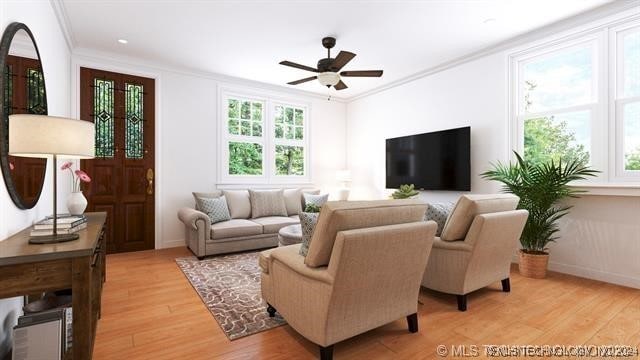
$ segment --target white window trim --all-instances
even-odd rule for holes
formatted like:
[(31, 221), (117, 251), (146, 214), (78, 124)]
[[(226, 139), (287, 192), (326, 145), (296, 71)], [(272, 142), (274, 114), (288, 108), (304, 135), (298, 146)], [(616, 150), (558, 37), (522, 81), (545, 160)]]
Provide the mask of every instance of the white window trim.
[[(232, 86), (219, 86), (218, 90), (217, 143), (217, 185), (221, 188), (232, 188), (236, 185), (251, 185), (257, 187), (270, 187), (281, 185), (294, 185), (307, 186), (311, 184), (312, 174), (310, 161), (312, 143), (310, 137), (312, 128), (311, 109), (311, 103), (295, 97), (290, 97), (261, 90)], [(235, 97), (263, 102), (263, 126), (261, 139), (239, 135), (230, 135), (227, 131), (227, 99)], [(263, 170), (262, 175), (228, 175), (228, 142), (235, 140), (258, 143), (263, 146)], [(304, 109), (305, 115), (303, 140), (291, 140), (275, 139), (275, 128), (273, 111), (276, 105), (290, 106)], [(304, 176), (291, 176), (275, 175), (275, 144), (304, 146)]]
[(609, 79), (609, 87), (611, 90), (609, 94), (609, 102), (610, 106), (609, 111), (611, 136), (609, 138), (612, 143), (609, 159), (609, 169), (613, 181), (622, 183), (627, 182), (640, 182), (640, 171), (629, 171), (624, 168), (624, 127), (623, 108), (625, 104), (640, 101), (640, 96), (628, 97), (622, 97), (624, 83), (623, 49), (620, 39), (627, 33), (640, 30), (640, 20), (636, 20), (611, 28), (609, 32), (609, 41), (610, 47), (609, 54), (610, 58), (609, 63), (610, 64), (609, 71), (611, 75)]
[[(617, 51), (616, 42), (618, 33), (640, 25), (640, 16), (633, 15), (612, 19), (608, 22), (553, 38), (549, 38), (515, 50), (507, 56), (507, 89), (508, 93), (507, 112), (509, 141), (508, 148), (511, 160), (515, 160), (512, 150), (522, 153), (524, 148), (524, 120), (520, 113), (519, 102), (521, 91), (520, 84), (519, 63), (544, 54), (573, 46), (589, 41), (597, 41), (601, 49), (595, 58), (597, 62), (597, 96), (596, 103), (561, 109), (567, 111), (590, 107), (594, 115), (592, 122), (592, 134), (602, 134), (596, 138), (592, 137), (592, 165), (603, 172), (597, 177), (591, 180), (573, 183), (572, 186), (587, 189), (600, 189), (596, 195), (603, 195), (607, 193), (625, 195), (630, 192), (637, 195), (640, 177), (628, 171), (623, 172), (621, 177), (616, 164), (622, 169), (622, 161), (618, 161), (623, 146), (620, 119), (616, 119), (617, 106), (616, 95), (619, 80), (616, 72), (617, 62)], [(622, 187), (622, 193), (611, 189)], [(526, 115), (543, 115), (544, 113)], [(596, 160), (593, 157), (598, 152)]]

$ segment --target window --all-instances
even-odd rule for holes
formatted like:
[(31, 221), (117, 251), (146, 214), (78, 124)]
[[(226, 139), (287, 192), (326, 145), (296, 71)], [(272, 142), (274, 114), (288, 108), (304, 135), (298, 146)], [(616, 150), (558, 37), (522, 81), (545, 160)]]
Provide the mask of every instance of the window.
[(578, 45), (535, 56), (520, 63), (521, 76), (518, 84), (521, 98), (519, 113), (524, 131), (524, 156), (527, 161), (540, 162), (577, 159), (584, 163), (590, 163), (592, 143), (591, 129), (595, 116), (594, 110), (597, 105), (597, 87), (595, 50), (596, 44), (593, 40)]
[(577, 160), (602, 172), (596, 181), (638, 181), (640, 177), (640, 24), (636, 22), (598, 29), (585, 36), (521, 51), (511, 56), (512, 122), (512, 146), (527, 160), (537, 162)]
[(309, 124), (308, 111), (309, 106), (291, 101), (285, 101), (257, 96), (249, 96), (224, 90), (221, 93), (222, 113), (220, 151), (220, 175), (219, 182), (227, 184), (244, 183), (262, 184), (305, 183), (309, 181), (309, 172), (307, 168), (309, 144), (308, 135)]
[(640, 176), (640, 27), (635, 27), (618, 32), (616, 36), (617, 57), (616, 66), (617, 70), (615, 104), (616, 124), (619, 129), (616, 141), (619, 145), (618, 154), (623, 155), (616, 158), (616, 169), (618, 175), (627, 177)]

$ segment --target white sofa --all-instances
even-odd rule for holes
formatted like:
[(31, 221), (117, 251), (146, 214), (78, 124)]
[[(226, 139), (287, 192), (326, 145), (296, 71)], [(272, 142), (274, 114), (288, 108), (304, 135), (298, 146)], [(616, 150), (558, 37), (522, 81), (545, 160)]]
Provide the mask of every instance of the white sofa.
[[(304, 198), (301, 193), (319, 194), (319, 190), (285, 189), (284, 194), (288, 216), (268, 216), (257, 218), (251, 218), (251, 204), (248, 190), (219, 190), (209, 193), (193, 193), (194, 198), (213, 198), (225, 195), (231, 218), (230, 220), (212, 224), (208, 216), (198, 208), (198, 201), (193, 209), (186, 207), (179, 210), (178, 217), (185, 227), (185, 241), (190, 250), (200, 259), (210, 255), (273, 247), (278, 246), (278, 233), (281, 228), (290, 225), (299, 223), (298, 211), (304, 210)], [(296, 200), (301, 207), (295, 205)]]

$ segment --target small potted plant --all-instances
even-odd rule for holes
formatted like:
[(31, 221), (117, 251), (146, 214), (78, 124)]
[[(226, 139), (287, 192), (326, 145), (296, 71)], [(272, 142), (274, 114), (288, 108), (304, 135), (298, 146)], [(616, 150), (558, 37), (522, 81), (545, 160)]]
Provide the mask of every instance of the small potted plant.
[(419, 192), (414, 188), (414, 184), (404, 184), (399, 187), (399, 189), (392, 193), (391, 197), (394, 199), (404, 199), (411, 198), (415, 197), (419, 195)]
[(485, 172), (481, 176), (486, 179), (498, 181), (504, 184), (503, 191), (517, 195), (521, 199), (517, 208), (529, 210), (529, 216), (520, 239), (522, 248), (519, 252), (519, 271), (524, 276), (534, 278), (545, 278), (549, 256), (547, 245), (557, 239), (556, 235), (559, 230), (557, 221), (567, 214), (572, 207), (559, 202), (568, 197), (577, 198), (579, 193), (583, 191), (572, 188), (568, 185), (571, 181), (583, 180), (590, 176), (594, 176), (599, 172), (586, 166), (582, 159), (576, 159), (566, 162), (560, 161), (552, 161), (544, 163), (532, 163), (523, 159), (518, 153), (514, 152), (517, 159), (517, 163), (510, 163), (506, 165), (500, 163), (493, 165), (493, 169)]

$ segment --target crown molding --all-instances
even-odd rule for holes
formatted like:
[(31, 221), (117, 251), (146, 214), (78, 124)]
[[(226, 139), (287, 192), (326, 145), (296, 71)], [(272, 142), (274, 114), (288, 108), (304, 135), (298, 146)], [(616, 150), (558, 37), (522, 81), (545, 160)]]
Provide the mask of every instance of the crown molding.
[(67, 15), (66, 9), (64, 5), (63, 0), (49, 0), (65, 39), (68, 48), (71, 53), (77, 44), (73, 35), (71, 24)]
[[(106, 65), (112, 64), (127, 68), (149, 69), (153, 72), (166, 72), (216, 81), (222, 84), (230, 84), (243, 86), (283, 94), (288, 94), (298, 97), (321, 99), (327, 101), (327, 96), (322, 94), (290, 88), (280, 85), (273, 84), (242, 78), (216, 73), (196, 70), (183, 67), (174, 66), (164, 63), (151, 61), (139, 58), (125, 56), (113, 53), (86, 48), (81, 48), (75, 47), (72, 53), (72, 57), (76, 60), (87, 60), (97, 63), (102, 63)], [(345, 99), (332, 96), (330, 101), (341, 103), (346, 103)]]
[[(637, 9), (640, 7), (640, 0), (622, 0), (603, 5), (594, 9), (581, 13), (508, 39), (499, 43), (451, 60), (402, 78), (361, 93), (344, 99), (348, 103), (397, 87), (446, 70), (478, 59), (493, 54), (515, 48), (524, 44), (552, 36), (565, 31), (591, 23), (601, 21), (621, 13), (630, 12), (626, 17), (631, 18), (638, 17), (639, 13)], [(606, 20), (603, 22), (611, 22), (612, 20)], [(594, 27), (603, 25), (595, 25)]]

